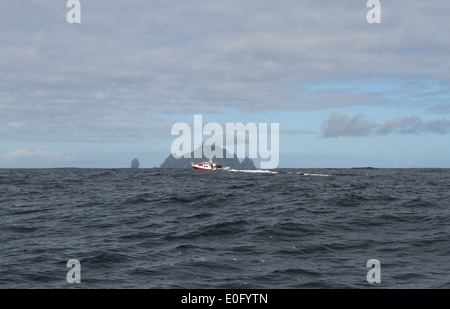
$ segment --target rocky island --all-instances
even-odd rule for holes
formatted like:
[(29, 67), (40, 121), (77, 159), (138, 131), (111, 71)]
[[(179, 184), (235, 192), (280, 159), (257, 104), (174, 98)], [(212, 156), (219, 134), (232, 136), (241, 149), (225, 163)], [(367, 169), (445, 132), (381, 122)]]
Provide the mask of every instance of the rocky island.
[(190, 158), (180, 157), (182, 158), (175, 158), (171, 153), (161, 165), (160, 168), (192, 168), (191, 163), (207, 162), (210, 159), (212, 159), (214, 163), (230, 167), (230, 169), (256, 169), (254, 163), (250, 158), (245, 158), (241, 163), (235, 153), (232, 158), (228, 158), (226, 149), (222, 149), (222, 158), (217, 158), (215, 157), (211, 158), (207, 158), (203, 153), (202, 158), (194, 158), (194, 151), (190, 153)]

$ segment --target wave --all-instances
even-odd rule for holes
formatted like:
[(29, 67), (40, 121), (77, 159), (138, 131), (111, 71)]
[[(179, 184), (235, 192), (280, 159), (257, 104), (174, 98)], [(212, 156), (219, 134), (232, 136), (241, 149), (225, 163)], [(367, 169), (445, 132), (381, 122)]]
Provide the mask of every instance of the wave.
[[(370, 257), (367, 252), (382, 252), (384, 261), (392, 261), (389, 272), (396, 275), (382, 282), (384, 288), (450, 288), (447, 263), (450, 253), (448, 220), (449, 182), (450, 170), (388, 169), (370, 170), (311, 168), (268, 168), (231, 170), (238, 173), (196, 173), (188, 169), (153, 169), (133, 170), (124, 168), (112, 170), (90, 169), (0, 170), (0, 175), (10, 174), (0, 180), (0, 231), (1, 247), (0, 280), (6, 288), (67, 288), (65, 262), (70, 258), (77, 258), (85, 272), (81, 271), (82, 285), (88, 288), (241, 288), (245, 289), (364, 288), (365, 263)], [(344, 261), (337, 269), (335, 261)], [(414, 268), (410, 269), (404, 270), (405, 263)]]

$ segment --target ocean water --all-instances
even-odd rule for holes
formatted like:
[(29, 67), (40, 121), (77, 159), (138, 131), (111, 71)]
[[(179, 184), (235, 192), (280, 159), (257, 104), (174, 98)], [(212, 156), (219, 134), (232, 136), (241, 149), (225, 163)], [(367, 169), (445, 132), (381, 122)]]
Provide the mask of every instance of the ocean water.
[[(0, 169), (0, 288), (15, 288), (35, 289), (48, 288), (236, 289), (324, 289), (347, 288), (367, 289), (380, 288), (450, 288), (450, 169), (291, 169), (213, 172), (173, 169)], [(80, 261), (79, 283), (68, 283), (67, 276), (72, 268), (66, 264), (71, 258)], [(371, 269), (366, 263), (373, 258), (379, 261), (379, 283), (370, 284), (366, 276)]]

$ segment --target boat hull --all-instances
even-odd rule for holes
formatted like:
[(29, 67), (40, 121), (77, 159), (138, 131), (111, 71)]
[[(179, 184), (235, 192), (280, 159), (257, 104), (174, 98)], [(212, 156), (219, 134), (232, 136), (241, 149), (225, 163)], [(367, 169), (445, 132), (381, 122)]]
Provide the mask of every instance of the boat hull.
[(209, 171), (224, 171), (229, 169), (228, 167), (222, 168), (205, 168), (194, 166), (192, 167), (196, 170)]
[(228, 168), (230, 167), (225, 167), (221, 165), (217, 165), (211, 161), (209, 162), (203, 162), (196, 164), (192, 163), (192, 167), (196, 170), (207, 171), (222, 171), (230, 169)]
[(222, 169), (214, 169), (208, 168), (210, 169), (206, 168), (202, 168), (194, 166), (192, 167), (196, 170), (211, 171), (218, 171)]

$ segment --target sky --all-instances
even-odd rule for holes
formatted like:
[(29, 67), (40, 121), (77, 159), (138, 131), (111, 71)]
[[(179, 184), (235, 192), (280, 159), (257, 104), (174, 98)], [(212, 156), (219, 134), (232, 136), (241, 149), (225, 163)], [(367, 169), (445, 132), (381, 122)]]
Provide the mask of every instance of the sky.
[(178, 136), (170, 134), (174, 124), (182, 122), (194, 126), (194, 115), (201, 115), (204, 123), (218, 123), (224, 127), (228, 123), (279, 124), (279, 168), (347, 168), (352, 167), (409, 168), (450, 168), (450, 35), (450, 2), (446, 0), (380, 0), (380, 23), (368, 23), (367, 16), (371, 9), (365, 0), (270, 0), (107, 0), (80, 0), (80, 23), (68, 23), (67, 15), (72, 9), (65, 0), (17, 0), (0, 2), (0, 168), (41, 168), (64, 167), (95, 168), (127, 168), (136, 156), (143, 168), (158, 167), (171, 152), (171, 145)]

